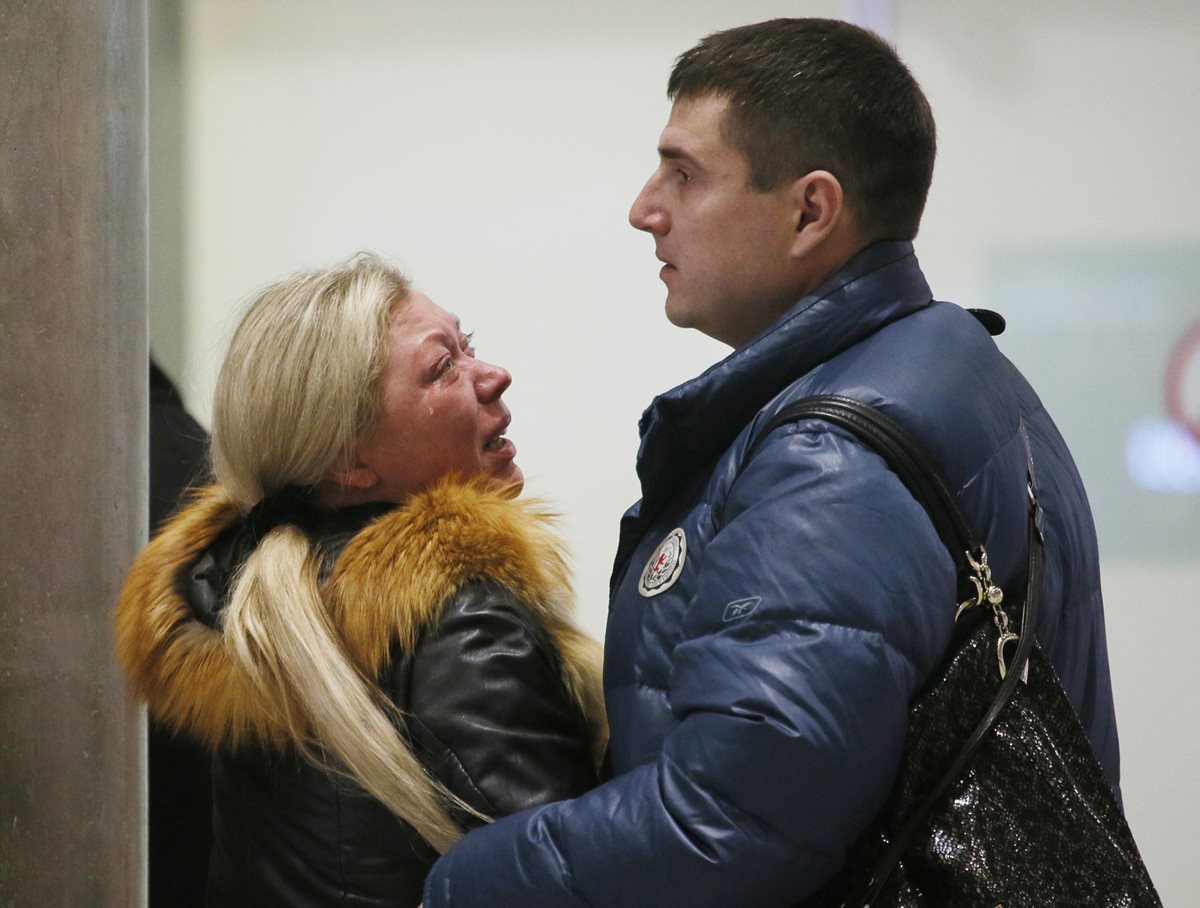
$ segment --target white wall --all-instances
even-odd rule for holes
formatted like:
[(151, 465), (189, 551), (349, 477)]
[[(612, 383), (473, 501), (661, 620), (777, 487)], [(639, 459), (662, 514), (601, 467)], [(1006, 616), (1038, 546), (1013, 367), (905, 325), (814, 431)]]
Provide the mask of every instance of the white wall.
[[(513, 433), (530, 486), (563, 509), (588, 628), (602, 635), (607, 581), (620, 512), (638, 496), (633, 471), (637, 417), (654, 394), (690, 377), (724, 354), (724, 347), (666, 324), (651, 241), (625, 224), (628, 205), (655, 162), (654, 145), (667, 113), (664, 82), (674, 56), (713, 29), (779, 15), (839, 15), (839, 2), (751, 2), (611, 0), (602, 4), (460, 0), (358, 0), (334, 6), (318, 0), (208, 0), (187, 5), (184, 20), (184, 348), (175, 368), (193, 409), (207, 422), (209, 394), (236, 305), (254, 287), (294, 268), (329, 262), (364, 247), (399, 257), (424, 290), (475, 330), (479, 353), (512, 369)], [(1194, 169), (1200, 138), (1200, 6), (1189, 2), (1132, 4), (1083, 0), (1007, 3), (906, 0), (895, 5), (893, 38), (929, 94), (941, 129), (939, 164), (918, 251), (938, 296), (978, 305), (992, 295), (997, 250), (1200, 245), (1200, 185)], [(1190, 656), (1200, 625), (1195, 602), (1200, 573), (1195, 558), (1157, 564), (1105, 547), (1106, 525), (1098, 503), (1115, 690), (1122, 732), (1127, 812), (1167, 905), (1190, 905), (1200, 881), (1196, 866), (1200, 702)], [(1101, 406), (1068, 437), (1081, 456), (1124, 443)], [(1019, 325), (1014, 323), (1005, 351), (1035, 375)], [(1200, 546), (1200, 495), (1170, 505), (1195, 516), (1192, 553)], [(1071, 414), (1084, 402), (1041, 388), (1053, 411)], [(1119, 478), (1084, 474), (1094, 492)]]

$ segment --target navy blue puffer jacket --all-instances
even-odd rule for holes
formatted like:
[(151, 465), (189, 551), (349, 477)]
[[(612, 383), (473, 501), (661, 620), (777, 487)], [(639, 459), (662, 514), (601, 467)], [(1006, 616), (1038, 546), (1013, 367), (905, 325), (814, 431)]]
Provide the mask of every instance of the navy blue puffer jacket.
[(748, 458), (755, 431), (790, 401), (831, 392), (877, 406), (908, 428), (931, 454), (991, 556), (994, 577), (1012, 595), (1020, 595), (1025, 570), (1026, 468), (1020, 422), (1030, 433), (1046, 520), (1047, 558), (1038, 639), (1057, 670), (1115, 790), (1118, 783), (1118, 756), (1104, 632), (1096, 540), (1089, 506), (1072, 458), (1036, 394), (969, 312), (934, 300), (908, 243), (881, 243), (866, 250), (762, 335), (697, 378), (657, 398), (643, 417), (638, 469), (644, 497), (622, 520), (606, 645), (605, 687), (612, 735), (613, 780), (578, 798), (519, 814), (471, 834), (436, 865), (426, 884), (425, 908), (492, 906), (789, 906), (816, 889), (840, 867), (844, 852), (886, 798), (905, 742), (908, 703), (943, 657), (952, 635), (955, 571), (927, 516), (881, 458), (836, 426), (814, 420), (780, 427)]

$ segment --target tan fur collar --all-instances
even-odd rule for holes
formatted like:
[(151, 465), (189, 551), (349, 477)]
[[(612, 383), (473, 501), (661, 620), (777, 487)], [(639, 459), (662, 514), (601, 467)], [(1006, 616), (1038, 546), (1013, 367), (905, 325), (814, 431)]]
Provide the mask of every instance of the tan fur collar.
[[(423, 632), (437, 622), (442, 607), (455, 590), (471, 579), (489, 579), (511, 590), (537, 614), (560, 654), (567, 686), (602, 738), (604, 721), (599, 681), (599, 647), (570, 623), (571, 594), (562, 543), (551, 529), (552, 515), (538, 502), (513, 499), (479, 485), (443, 482), (372, 522), (347, 544), (322, 592), (331, 616), (351, 658), (368, 677), (376, 677), (386, 664), (394, 641), (410, 649)], [(225, 493), (215, 486), (205, 489), (163, 529), (138, 558), (125, 583), (116, 614), (117, 654), (136, 697), (146, 701), (151, 715), (213, 747), (236, 746), (249, 736), (276, 745), (286, 742), (288, 733), (273, 704), (262, 704), (251, 681), (225, 651), (222, 634), (196, 621), (178, 589), (179, 575), (240, 513)]]

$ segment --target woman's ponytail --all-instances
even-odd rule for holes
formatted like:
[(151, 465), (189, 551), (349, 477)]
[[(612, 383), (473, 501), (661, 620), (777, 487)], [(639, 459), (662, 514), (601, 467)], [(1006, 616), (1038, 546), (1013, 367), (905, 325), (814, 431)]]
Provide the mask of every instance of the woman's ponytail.
[(278, 711), (279, 723), (288, 730), (291, 741), (311, 762), (349, 777), (415, 829), (438, 853), (450, 848), (462, 834), (446, 810), (449, 806), (484, 820), (488, 819), (453, 795), (427, 773), (402, 738), (396, 723), (402, 721), (398, 710), (351, 663), (327, 613), (317, 585), (318, 561), (306, 536), (295, 526), (280, 525), (266, 535), (240, 571), (224, 614), (224, 640), (229, 653), (253, 680), (262, 701)]

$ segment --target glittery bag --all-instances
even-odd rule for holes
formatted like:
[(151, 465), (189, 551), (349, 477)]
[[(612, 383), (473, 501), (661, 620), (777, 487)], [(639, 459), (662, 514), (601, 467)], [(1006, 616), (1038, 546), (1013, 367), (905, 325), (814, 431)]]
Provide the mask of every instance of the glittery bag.
[[(1027, 906), (1161, 906), (1125, 820), (1094, 757), (1084, 731), (1047, 659), (1035, 648), (1028, 660), (1028, 682), (1018, 686), (967, 764), (927, 810), (921, 811), (925, 795), (939, 787), (939, 778), (995, 698), (999, 684), (996, 629), (990, 621), (983, 622), (940, 677), (911, 709), (909, 741), (891, 798), (867, 834), (853, 847), (848, 870), (814, 905), (993, 908)], [(926, 818), (906, 836), (899, 835), (909, 817)], [(886, 850), (893, 842), (902, 846), (899, 856)]]
[[(911, 707), (908, 740), (894, 787), (885, 806), (850, 851), (845, 869), (826, 887), (801, 903), (802, 908), (1032, 908), (1036, 906), (1161, 906), (1127, 824), (1093, 754), (1085, 732), (1050, 665), (1030, 635), (1019, 635), (1004, 609), (1004, 595), (992, 582), (985, 554), (921, 446), (899, 425), (873, 408), (850, 399), (826, 396), (805, 398), (782, 410), (758, 436), (759, 440), (777, 426), (801, 419), (821, 419), (849, 430), (884, 457), (928, 513), (958, 567), (963, 600), (955, 616), (958, 647)], [(1030, 503), (1028, 580), (1020, 628), (1036, 626), (1044, 546), (1032, 457), (1027, 437)]]

